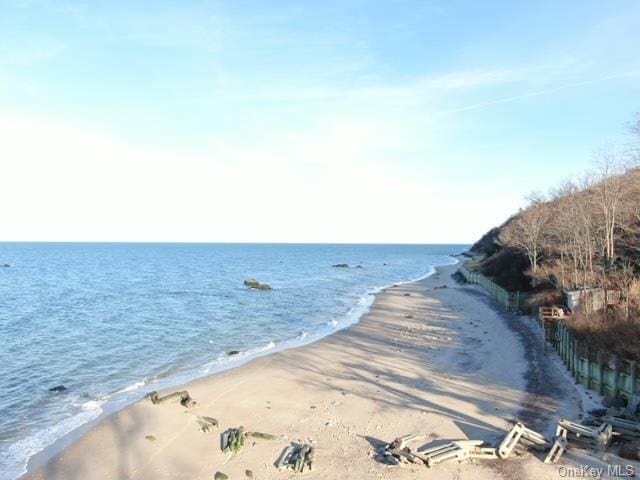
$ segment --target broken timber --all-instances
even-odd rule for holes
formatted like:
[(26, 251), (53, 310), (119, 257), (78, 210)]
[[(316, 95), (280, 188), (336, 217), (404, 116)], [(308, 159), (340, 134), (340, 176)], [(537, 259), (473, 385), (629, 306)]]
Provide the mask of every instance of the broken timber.
[(274, 464), (279, 469), (290, 468), (297, 472), (302, 473), (306, 467), (309, 471), (313, 469), (313, 463), (315, 459), (315, 448), (308, 444), (292, 444), (285, 448)]
[[(241, 426), (237, 428), (231, 428), (221, 433), (221, 440), (220, 447), (222, 452), (228, 452), (237, 453), (242, 449), (246, 438), (250, 437), (267, 440), (274, 440), (278, 438), (277, 436), (270, 434), (258, 432), (248, 432), (243, 429), (245, 428)], [(211, 418), (209, 417), (200, 417), (203, 418)]]
[(478, 447), (484, 443), (481, 441), (457, 441), (442, 445), (420, 450), (418, 454), (424, 459), (426, 466), (431, 467), (439, 463), (452, 460), (456, 460), (460, 461), (469, 457), (473, 448)]
[(154, 405), (159, 404), (166, 403), (174, 400), (178, 400), (181, 405), (188, 408), (196, 405), (196, 403), (190, 396), (187, 390), (176, 392), (160, 397), (156, 391), (154, 391), (148, 394), (147, 397)]
[(555, 440), (549, 452), (544, 461), (544, 463), (548, 464), (552, 464), (556, 463), (562, 455), (567, 449), (567, 430), (562, 427), (558, 427)]
[(640, 438), (640, 423), (618, 417), (610, 416), (606, 416), (602, 418), (603, 422), (612, 426), (614, 434), (626, 440), (632, 440)]
[(498, 448), (498, 456), (503, 459), (508, 458), (520, 440), (524, 432), (524, 425), (518, 422), (513, 427), (507, 434), (501, 443)]
[(227, 430), (221, 434), (221, 443), (220, 447), (222, 452), (226, 453), (227, 452), (237, 453), (243, 448), (245, 435), (244, 428), (241, 426), (237, 428), (231, 428)]
[(613, 435), (613, 430), (612, 425), (608, 423), (604, 423), (597, 427), (587, 426), (566, 420), (567, 419), (561, 419), (558, 424), (558, 430), (563, 427), (567, 432), (567, 440), (585, 446), (600, 450), (604, 450), (609, 444)]
[(218, 422), (215, 418), (204, 416), (198, 416), (197, 421), (200, 426), (200, 430), (205, 433), (209, 433), (216, 427), (218, 427)]

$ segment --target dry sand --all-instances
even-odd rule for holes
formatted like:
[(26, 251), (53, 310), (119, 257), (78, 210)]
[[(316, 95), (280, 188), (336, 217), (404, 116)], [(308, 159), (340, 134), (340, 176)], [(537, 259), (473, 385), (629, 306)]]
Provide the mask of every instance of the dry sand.
[[(300, 476), (288, 471), (277, 471), (272, 464), (290, 441), (310, 442), (318, 448), (314, 472), (302, 474), (308, 479), (418, 479), (559, 478), (558, 466), (545, 465), (530, 454), (510, 460), (442, 464), (432, 469), (416, 466), (390, 467), (375, 457), (376, 448), (402, 434), (417, 433), (426, 435), (424, 444), (443, 439), (481, 439), (492, 443), (503, 437), (511, 419), (521, 418), (547, 434), (560, 415), (575, 416), (580, 398), (572, 385), (541, 355), (532, 320), (501, 313), (477, 288), (457, 286), (450, 276), (455, 266), (440, 268), (438, 274), (419, 282), (393, 287), (377, 295), (374, 305), (358, 324), (313, 344), (254, 360), (250, 364), (185, 386), (199, 405), (188, 410), (178, 404), (154, 405), (145, 400), (107, 418), (55, 458), (26, 475), (30, 479), (64, 480), (123, 479), (150, 480), (172, 479), (211, 480), (217, 471), (226, 473), (230, 479), (244, 479), (249, 469), (255, 479), (285, 479)], [(282, 441), (252, 440), (234, 457), (219, 450), (219, 432), (241, 424), (248, 430), (282, 435)], [(196, 415), (217, 417), (221, 425), (212, 435), (199, 432)], [(549, 376), (562, 387), (550, 389), (544, 380)]]

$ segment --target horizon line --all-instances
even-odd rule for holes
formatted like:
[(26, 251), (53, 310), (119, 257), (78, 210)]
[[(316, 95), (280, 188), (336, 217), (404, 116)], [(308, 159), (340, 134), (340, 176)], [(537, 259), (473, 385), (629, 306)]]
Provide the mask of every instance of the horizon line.
[(432, 245), (463, 246), (469, 246), (473, 244), (472, 242), (379, 242), (294, 242), (272, 241), (152, 241), (133, 241), (121, 240), (113, 241), (91, 240), (0, 240), (0, 244), (9, 244), (13, 243), (30, 244), (173, 244), (196, 245), (405, 245), (409, 246)]

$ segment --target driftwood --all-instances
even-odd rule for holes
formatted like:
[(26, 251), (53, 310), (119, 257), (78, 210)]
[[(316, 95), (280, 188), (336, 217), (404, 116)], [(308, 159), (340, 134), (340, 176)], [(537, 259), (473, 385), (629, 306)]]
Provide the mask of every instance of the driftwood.
[(302, 473), (305, 469), (312, 470), (315, 457), (315, 448), (308, 444), (297, 444), (293, 443), (289, 446), (285, 447), (285, 448), (274, 464), (276, 468), (280, 469), (289, 468), (297, 472)]
[(178, 400), (181, 405), (188, 408), (196, 405), (196, 403), (190, 396), (187, 390), (172, 393), (162, 397), (159, 397), (158, 393), (154, 391), (148, 394), (147, 397), (154, 405), (157, 404), (167, 403), (173, 401)]
[(246, 432), (245, 434), (246, 436), (260, 439), (265, 440), (276, 440), (278, 437), (275, 435), (265, 433), (257, 432)]

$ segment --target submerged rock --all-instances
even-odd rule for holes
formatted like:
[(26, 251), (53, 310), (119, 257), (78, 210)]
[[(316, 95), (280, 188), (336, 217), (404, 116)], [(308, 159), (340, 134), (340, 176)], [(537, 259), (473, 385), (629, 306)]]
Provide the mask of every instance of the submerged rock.
[(358, 265), (353, 268), (362, 269), (364, 268), (362, 265)]
[(249, 279), (244, 281), (244, 285), (248, 287), (249, 288), (261, 290), (272, 290), (272, 287), (268, 284), (264, 283), (260, 283), (258, 280), (254, 279)]
[(7, 268), (11, 267), (11, 265), (7, 263), (3, 264), (4, 269), (5, 268)]
[(231, 350), (227, 352), (228, 357), (229, 356), (235, 356), (240, 354), (241, 352), (237, 350)]
[(332, 265), (332, 267), (337, 268), (349, 268), (349, 265), (345, 263), (342, 263), (338, 264)]
[(68, 391), (67, 387), (66, 387), (63, 385), (59, 385), (49, 389), (50, 392), (53, 392), (60, 393)]

